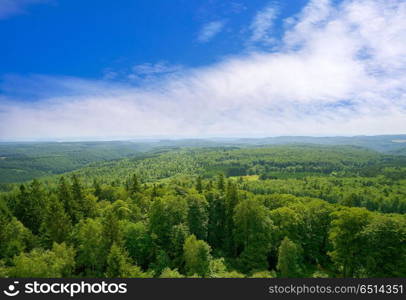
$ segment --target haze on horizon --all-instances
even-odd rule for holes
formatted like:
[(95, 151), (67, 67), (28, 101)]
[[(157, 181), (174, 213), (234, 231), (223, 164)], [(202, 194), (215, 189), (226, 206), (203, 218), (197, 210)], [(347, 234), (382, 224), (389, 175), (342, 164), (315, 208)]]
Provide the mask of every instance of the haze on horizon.
[(231, 136), (227, 137), (215, 136), (208, 136), (204, 137), (200, 136), (181, 137), (173, 136), (149, 136), (127, 137), (120, 137), (116, 136), (108, 137), (69, 137), (65, 138), (61, 137), (37, 138), (18, 138), (0, 139), (0, 143), (58, 143), (103, 142), (123, 142), (146, 143), (150, 143), (166, 141), (175, 142), (188, 142), (199, 141), (204, 142), (237, 143), (247, 141), (251, 141), (262, 142), (266, 141), (270, 143), (274, 142), (291, 143), (308, 143), (306, 142), (316, 143), (329, 140), (332, 141), (337, 141), (341, 140), (354, 141), (361, 139), (373, 139), (378, 140), (382, 137), (386, 142), (390, 142), (398, 144), (406, 144), (406, 134), (388, 134), (386, 135), (342, 135), (320, 136), (290, 136), (286, 135), (282, 136)]
[[(150, 137), (175, 138), (309, 136), (343, 136), (406, 134), (406, 2), (399, 0), (347, 0), (339, 1), (317, 0), (295, 0), (288, 4), (282, 1), (231, 1), (228, 5), (215, 0), (213, 6), (192, 4), (177, 9), (176, 5), (185, 4), (182, 0), (175, 0), (170, 11), (162, 0), (153, 5), (144, 3), (128, 6), (128, 14), (147, 11), (151, 21), (142, 19), (131, 25), (120, 21), (123, 11), (118, 7), (109, 8), (114, 12), (111, 19), (99, 18), (97, 10), (87, 23), (85, 17), (90, 8), (84, 6), (70, 7), (66, 0), (46, 1), (15, 1), (12, 7), (7, 1), (0, 4), (1, 33), (12, 33), (16, 36), (0, 53), (0, 120), (0, 140), (87, 140), (96, 138), (102, 140)], [(87, 35), (67, 38), (63, 25), (56, 23), (52, 33), (46, 31), (39, 33), (29, 26), (30, 22), (48, 28), (56, 17), (72, 20), (76, 9), (79, 13), (77, 24)], [(107, 42), (122, 35), (122, 40), (116, 43)], [(35, 36), (36, 40), (29, 40), (28, 35)], [(21, 52), (24, 45), (28, 52)]]

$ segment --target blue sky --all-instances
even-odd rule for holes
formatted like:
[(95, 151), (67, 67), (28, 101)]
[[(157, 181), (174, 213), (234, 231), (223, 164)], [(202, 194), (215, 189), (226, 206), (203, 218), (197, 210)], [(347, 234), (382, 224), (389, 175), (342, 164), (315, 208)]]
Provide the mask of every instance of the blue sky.
[(19, 0), (0, 0), (0, 35), (3, 41), (0, 50), (0, 125), (0, 139), (81, 138), (179, 137), (308, 135), (340, 135), (406, 133), (406, 72), (406, 4), (400, 0), (346, 0), (342, 1), (314, 0), (269, 1), (215, 0), (200, 1), (180, 0), (135, 1)]
[[(90, 78), (101, 78), (107, 70), (125, 70), (133, 65), (163, 61), (193, 67), (205, 65), (216, 62), (224, 56), (239, 53), (250, 33), (247, 28), (257, 12), (273, 2), (255, 0), (243, 1), (223, 1), (219, 0), (203, 1), (177, 0), (138, 1), (128, 0), (117, 1), (103, 0), (78, 1), (72, 0), (32, 1), (11, 0), (21, 3), (22, 12), (6, 14), (1, 20), (0, 34), (6, 42), (0, 49), (1, 65), (0, 70), (2, 74), (40, 74), (74, 76)], [(303, 0), (286, 1), (272, 3), (279, 8), (278, 13), (280, 17), (291, 15), (300, 11), (307, 1)], [(219, 24), (205, 39), (203, 30), (210, 31), (210, 24)], [(275, 35), (281, 28), (275, 27)]]

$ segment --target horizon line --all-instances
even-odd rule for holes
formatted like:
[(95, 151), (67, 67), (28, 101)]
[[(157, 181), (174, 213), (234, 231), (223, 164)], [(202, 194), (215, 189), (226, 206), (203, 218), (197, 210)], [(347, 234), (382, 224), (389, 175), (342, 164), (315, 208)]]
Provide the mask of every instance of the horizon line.
[(156, 142), (167, 140), (173, 141), (192, 140), (227, 140), (250, 139), (266, 139), (289, 138), (346, 138), (369, 137), (385, 137), (406, 136), (406, 133), (394, 133), (392, 134), (370, 134), (348, 135), (323, 135), (319, 136), (315, 135), (287, 135), (265, 136), (209, 136), (205, 137), (193, 136), (186, 137), (178, 136), (146, 136), (124, 137), (68, 137), (36, 138), (0, 138), (0, 143), (20, 143), (47, 142), (63, 143), (64, 142), (117, 142), (146, 141), (158, 141)]

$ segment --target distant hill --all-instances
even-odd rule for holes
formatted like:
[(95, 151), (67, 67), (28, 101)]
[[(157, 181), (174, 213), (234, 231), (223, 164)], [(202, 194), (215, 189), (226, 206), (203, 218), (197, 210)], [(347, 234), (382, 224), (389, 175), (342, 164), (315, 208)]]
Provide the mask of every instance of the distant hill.
[(380, 135), (378, 136), (365, 136), (343, 137), (317, 137), (295, 136), (270, 137), (268, 138), (252, 138), (236, 139), (232, 141), (235, 143), (259, 145), (282, 144), (309, 144), (332, 145), (350, 145), (363, 147), (385, 153), (391, 153), (406, 154), (406, 135)]
[(328, 146), (345, 145), (365, 148), (387, 154), (406, 156), (406, 135), (383, 135), (378, 136), (332, 137), (311, 137), (295, 136), (260, 138), (222, 138), (200, 139), (159, 139), (103, 142), (98, 141), (92, 142), (40, 142), (0, 143), (0, 183), (22, 182), (36, 178), (78, 170), (92, 163), (109, 161), (121, 159), (142, 157), (172, 150), (181, 149), (185, 147), (203, 148), (212, 147), (240, 148), (263, 147), (275, 145), (323, 145)]
[(146, 150), (144, 145), (127, 142), (66, 142), (62, 143), (54, 142), (34, 143), (0, 143), (0, 183), (18, 182), (49, 175), (62, 173), (74, 170), (93, 162), (117, 159), (137, 154), (138, 152)]

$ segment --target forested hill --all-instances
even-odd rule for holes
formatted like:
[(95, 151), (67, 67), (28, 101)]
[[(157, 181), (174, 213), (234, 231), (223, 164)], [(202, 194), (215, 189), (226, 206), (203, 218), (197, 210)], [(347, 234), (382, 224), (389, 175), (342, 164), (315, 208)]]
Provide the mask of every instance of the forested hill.
[(338, 176), (353, 175), (360, 175), (375, 176), (384, 172), (389, 172), (391, 168), (406, 165), (406, 157), (383, 155), (371, 150), (349, 146), (338, 146), (293, 145), (289, 146), (255, 147), (246, 148), (228, 147), (210, 147), (170, 149), (164, 149), (153, 151), (137, 156), (114, 161), (95, 163), (73, 172), (90, 182), (94, 179), (99, 179), (105, 182), (109, 182), (126, 177), (128, 174), (135, 173), (142, 177), (145, 182), (185, 175), (190, 176), (201, 176), (205, 178), (213, 177), (220, 173), (228, 177), (235, 176), (257, 175), (264, 179), (269, 178), (279, 179), (286, 178), (303, 178), (307, 176), (321, 176), (334, 175)]
[[(129, 177), (136, 173), (140, 184), (166, 184), (194, 180), (198, 178), (211, 181), (221, 173), (227, 178), (244, 179), (244, 188), (257, 194), (266, 194), (279, 193), (318, 198), (333, 203), (352, 203), (352, 206), (360, 206), (383, 212), (406, 212), (406, 157), (382, 154), (375, 151), (353, 146), (287, 145), (273, 145), (275, 146), (227, 147), (176, 147), (154, 148), (148, 151), (144, 150), (127, 158), (92, 163), (80, 169), (62, 174), (68, 178), (75, 176), (84, 184), (90, 187), (96, 184), (106, 186), (105, 197), (111, 199), (112, 195), (111, 186), (125, 186)], [(61, 176), (53, 175), (40, 178), (42, 182), (51, 187), (58, 184)], [(16, 189), (18, 185), (3, 185), (3, 191)]]
[(36, 178), (73, 171), (95, 162), (104, 162), (129, 157), (144, 157), (146, 153), (188, 147), (198, 148), (217, 147), (234, 147), (241, 148), (262, 147), (280, 145), (315, 145), (336, 146), (349, 145), (374, 150), (386, 154), (401, 155), (406, 156), (406, 135), (393, 135), (389, 136), (369, 136), (347, 137), (287, 137), (239, 139), (232, 138), (224, 139), (191, 139), (169, 140), (155, 139), (109, 142), (43, 142), (21, 143), (0, 143), (0, 183), (22, 182)]
[(59, 143), (55, 142), (43, 142), (41, 143), (0, 143), (0, 183), (20, 182), (53, 174), (59, 174), (77, 169), (93, 162), (110, 160), (122, 158), (131, 155), (136, 155), (138, 152), (150, 149), (147, 145), (128, 142), (63, 142)]
[[(125, 186), (130, 175), (136, 173), (139, 182), (145, 184), (169, 184), (182, 185), (182, 182), (190, 182), (199, 178), (210, 181), (216, 179), (219, 173), (228, 178), (244, 181), (243, 188), (256, 194), (271, 194), (275, 193), (318, 198), (331, 203), (349, 204), (383, 212), (391, 212), (406, 213), (406, 157), (380, 154), (374, 151), (352, 146), (333, 146), (299, 145), (284, 146), (273, 146), (244, 148), (230, 147), (222, 147), (166, 149), (152, 151), (139, 156), (106, 162), (95, 163), (75, 171), (65, 174), (66, 177), (77, 176), (85, 185), (92, 186), (96, 183), (106, 187), (106, 198), (112, 197), (108, 186)], [(58, 183), (59, 176), (45, 177), (42, 182), (52, 186)]]
[(245, 144), (264, 145), (272, 145), (277, 144), (281, 145), (296, 144), (305, 144), (328, 145), (349, 145), (362, 147), (389, 154), (406, 154), (406, 135), (382, 135), (378, 136), (364, 136), (342, 137), (321, 137), (291, 136), (292, 137), (286, 136), (269, 138), (253, 139), (241, 139), (238, 141)]

